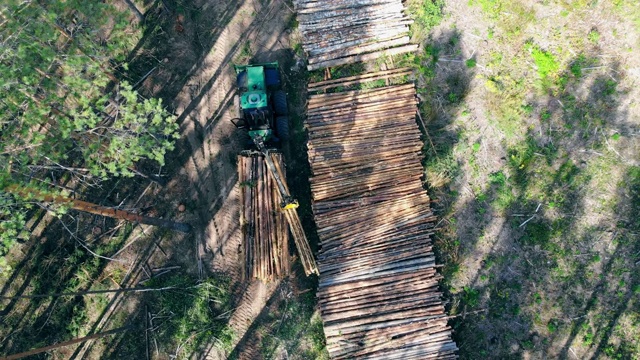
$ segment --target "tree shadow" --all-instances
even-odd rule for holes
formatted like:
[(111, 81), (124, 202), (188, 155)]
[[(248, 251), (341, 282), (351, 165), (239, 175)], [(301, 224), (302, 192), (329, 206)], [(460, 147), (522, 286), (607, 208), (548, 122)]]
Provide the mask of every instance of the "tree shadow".
[[(615, 203), (615, 207), (621, 210), (615, 224), (604, 223), (599, 226), (613, 230), (608, 247), (616, 246), (614, 250), (609, 252), (603, 263), (600, 279), (595, 285), (589, 299), (582, 303), (582, 315), (571, 324), (567, 338), (561, 352), (561, 356), (567, 356), (573, 350), (571, 346), (578, 337), (582, 335), (581, 341), (589, 347), (591, 360), (607, 356), (617, 358), (632, 358), (638, 349), (631, 339), (620, 334), (621, 330), (618, 326), (630, 326), (623, 323), (624, 319), (633, 321), (633, 313), (637, 314), (640, 307), (637, 300), (640, 283), (640, 277), (637, 272), (632, 270), (635, 261), (640, 250), (640, 246), (637, 241), (640, 224), (635, 216), (640, 207), (640, 170), (636, 167), (631, 167), (625, 173), (617, 189)], [(579, 271), (587, 272), (591, 270), (586, 266)]]
[[(29, 252), (31, 256), (16, 272), (12, 283), (7, 285), (5, 295), (42, 294), (80, 292), (88, 290), (94, 286), (101, 289), (108, 285), (105, 281), (104, 273), (108, 262), (88, 253), (74, 238), (70, 237), (61, 222), (69, 222), (69, 216), (58, 220), (46, 227), (41, 242), (32, 246)], [(97, 297), (86, 299), (80, 296), (67, 296), (63, 297), (39, 298), (24, 300), (12, 299), (3, 309), (3, 323), (11, 332), (5, 335), (0, 349), (5, 355), (27, 350), (35, 347), (47, 345), (78, 336), (83, 326), (90, 308)], [(132, 229), (124, 229), (116, 238), (106, 244), (98, 242), (92, 245), (94, 252), (108, 254), (126, 241)], [(77, 226), (75, 235), (84, 239), (84, 234), (90, 233), (85, 226)], [(78, 219), (77, 225), (92, 223), (91, 216), (75, 215), (84, 219)]]
[[(504, 146), (505, 156), (502, 169), (489, 175), (486, 188), (458, 208), (473, 209), (474, 215), (465, 209), (458, 215), (475, 227), (481, 227), (473, 237), (460, 233), (464, 257), (477, 268), (468, 284), (453, 300), (459, 313), (482, 308), (487, 312), (466, 320), (464, 315), (456, 321), (457, 339), (463, 357), (479, 356), (497, 358), (525, 356), (595, 358), (634, 353), (628, 338), (615, 327), (637, 307), (633, 297), (639, 280), (631, 269), (634, 259), (633, 226), (628, 215), (617, 215), (625, 221), (607, 219), (602, 214), (617, 213), (616, 208), (633, 209), (631, 193), (636, 186), (633, 167), (619, 180), (615, 197), (598, 194), (594, 188), (608, 179), (600, 172), (603, 167), (615, 180), (617, 171), (631, 166), (612, 146), (612, 134), (623, 133), (628, 125), (626, 109), (620, 107), (624, 94), (615, 92), (616, 83), (608, 74), (585, 76), (580, 71), (587, 58), (578, 54), (550, 85), (541, 84), (540, 98), (523, 105), (529, 128), (523, 141)], [(612, 72), (616, 74), (617, 64), (612, 64)]]
[[(460, 40), (461, 35), (457, 29), (449, 29), (429, 38), (422, 44), (423, 52), (417, 55), (417, 59), (407, 58), (409, 64), (421, 64), (416, 69), (420, 112), (421, 116), (419, 125), (424, 135), (423, 139), (424, 145), (423, 149), (425, 173), (425, 184), (432, 199), (432, 208), (439, 218), (444, 218), (454, 211), (454, 206), (464, 186), (459, 180), (462, 171), (461, 166), (454, 153), (454, 147), (462, 135), (460, 129), (453, 124), (455, 118), (463, 110), (466, 97), (475, 74), (475, 69), (466, 65), (465, 61), (460, 59), (465, 50)], [(458, 271), (457, 256), (459, 243), (452, 239), (452, 234), (445, 232), (445, 226), (439, 226), (434, 238), (434, 250), (440, 263), (444, 264), (443, 273), (445, 281)]]

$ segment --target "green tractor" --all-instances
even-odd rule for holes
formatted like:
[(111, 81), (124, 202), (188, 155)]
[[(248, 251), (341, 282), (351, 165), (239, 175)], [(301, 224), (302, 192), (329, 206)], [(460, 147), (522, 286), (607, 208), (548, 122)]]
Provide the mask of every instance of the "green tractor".
[(289, 136), (288, 113), (286, 94), (281, 88), (281, 83), (278, 62), (262, 64), (234, 66), (237, 76), (237, 85), (239, 89), (239, 95), (236, 101), (239, 112), (239, 118), (231, 120), (237, 128), (248, 130), (248, 134), (252, 141), (260, 151), (268, 143), (272, 144), (287, 141)]

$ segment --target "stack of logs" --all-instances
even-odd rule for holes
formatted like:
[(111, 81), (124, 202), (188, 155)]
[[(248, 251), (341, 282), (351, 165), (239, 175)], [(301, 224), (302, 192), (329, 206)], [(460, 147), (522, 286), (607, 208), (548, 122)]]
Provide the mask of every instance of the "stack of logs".
[(409, 31), (409, 26), (412, 22), (404, 13), (405, 8), (401, 0), (334, 0), (330, 1), (308, 0), (294, 0), (294, 4), (300, 29), (304, 38), (302, 46), (308, 55), (309, 61), (308, 69), (312, 70), (362, 61), (366, 61), (378, 58), (384, 55), (392, 55), (415, 51), (418, 45), (410, 44)]
[[(435, 218), (430, 209), (430, 201), (422, 186), (421, 135), (416, 123), (416, 95), (414, 85), (410, 83), (365, 90), (356, 90), (310, 95), (306, 125), (309, 134), (308, 153), (312, 171), (311, 186), (314, 212), (321, 249), (318, 256), (320, 275), (318, 294), (328, 351), (333, 359), (455, 359), (457, 355), (438, 285), (438, 276), (431, 242)], [(407, 75), (407, 70), (401, 69), (309, 84), (310, 92), (341, 86)]]
[[(269, 281), (286, 276), (290, 273), (289, 252), (289, 232), (284, 213), (280, 209), (280, 198), (277, 186), (273, 178), (270, 174), (263, 156), (259, 155), (247, 156), (239, 155), (238, 160), (238, 168), (242, 206), (241, 220), (244, 256), (244, 272), (245, 278)], [(283, 168), (282, 154), (272, 153), (271, 155), (274, 162)]]

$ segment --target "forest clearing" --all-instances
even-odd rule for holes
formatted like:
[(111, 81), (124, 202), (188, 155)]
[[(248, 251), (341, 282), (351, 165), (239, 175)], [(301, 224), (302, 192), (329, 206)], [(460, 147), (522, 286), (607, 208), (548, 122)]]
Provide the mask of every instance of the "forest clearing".
[[(640, 109), (636, 101), (640, 96), (640, 6), (633, 1), (545, 0), (335, 0), (327, 3), (305, 0), (108, 0), (104, 2), (9, 0), (0, 5), (0, 125), (0, 320), (0, 358), (42, 349), (33, 359), (291, 359), (380, 358), (505, 358), (635, 359), (640, 358)], [(292, 238), (288, 238), (276, 201), (261, 209), (247, 207), (257, 184), (264, 199), (278, 192), (260, 159), (237, 157), (249, 147), (247, 132), (236, 128), (238, 86), (234, 65), (271, 63), (277, 60), (288, 101), (288, 139), (274, 158), (299, 206), (297, 212), (321, 274), (307, 276)], [(264, 218), (260, 211), (273, 216), (271, 246), (250, 248), (246, 218)]]

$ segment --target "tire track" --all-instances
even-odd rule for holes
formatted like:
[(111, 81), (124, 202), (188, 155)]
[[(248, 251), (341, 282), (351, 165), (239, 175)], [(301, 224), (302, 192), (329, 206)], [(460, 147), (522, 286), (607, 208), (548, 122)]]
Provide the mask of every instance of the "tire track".
[[(183, 119), (182, 132), (194, 151), (184, 166), (188, 180), (191, 198), (197, 203), (198, 214), (201, 224), (195, 238), (199, 258), (206, 260), (204, 267), (230, 275), (237, 289), (232, 296), (238, 299), (236, 309), (230, 317), (229, 324), (237, 334), (234, 346), (238, 344), (261, 311), (277, 286), (274, 282), (267, 285), (260, 282), (242, 283), (242, 259), (237, 255), (241, 240), (239, 222), (240, 205), (235, 158), (244, 147), (242, 134), (230, 122), (233, 110), (233, 96), (235, 92), (235, 76), (231, 64), (248, 41), (252, 46), (271, 50), (275, 47), (286, 22), (276, 19), (284, 13), (280, 2), (273, 2), (263, 5), (257, 1), (246, 1), (232, 14), (220, 13), (220, 16), (232, 16), (227, 27), (220, 31), (209, 52), (202, 61), (202, 69), (187, 82), (177, 99), (181, 106), (177, 106)], [(277, 36), (259, 36), (264, 26), (276, 26), (275, 32)], [(206, 358), (220, 358), (220, 352), (212, 349)], [(231, 1), (213, 6), (218, 9), (229, 9)], [(264, 33), (274, 33), (271, 28)], [(210, 345), (210, 350), (216, 346)]]

